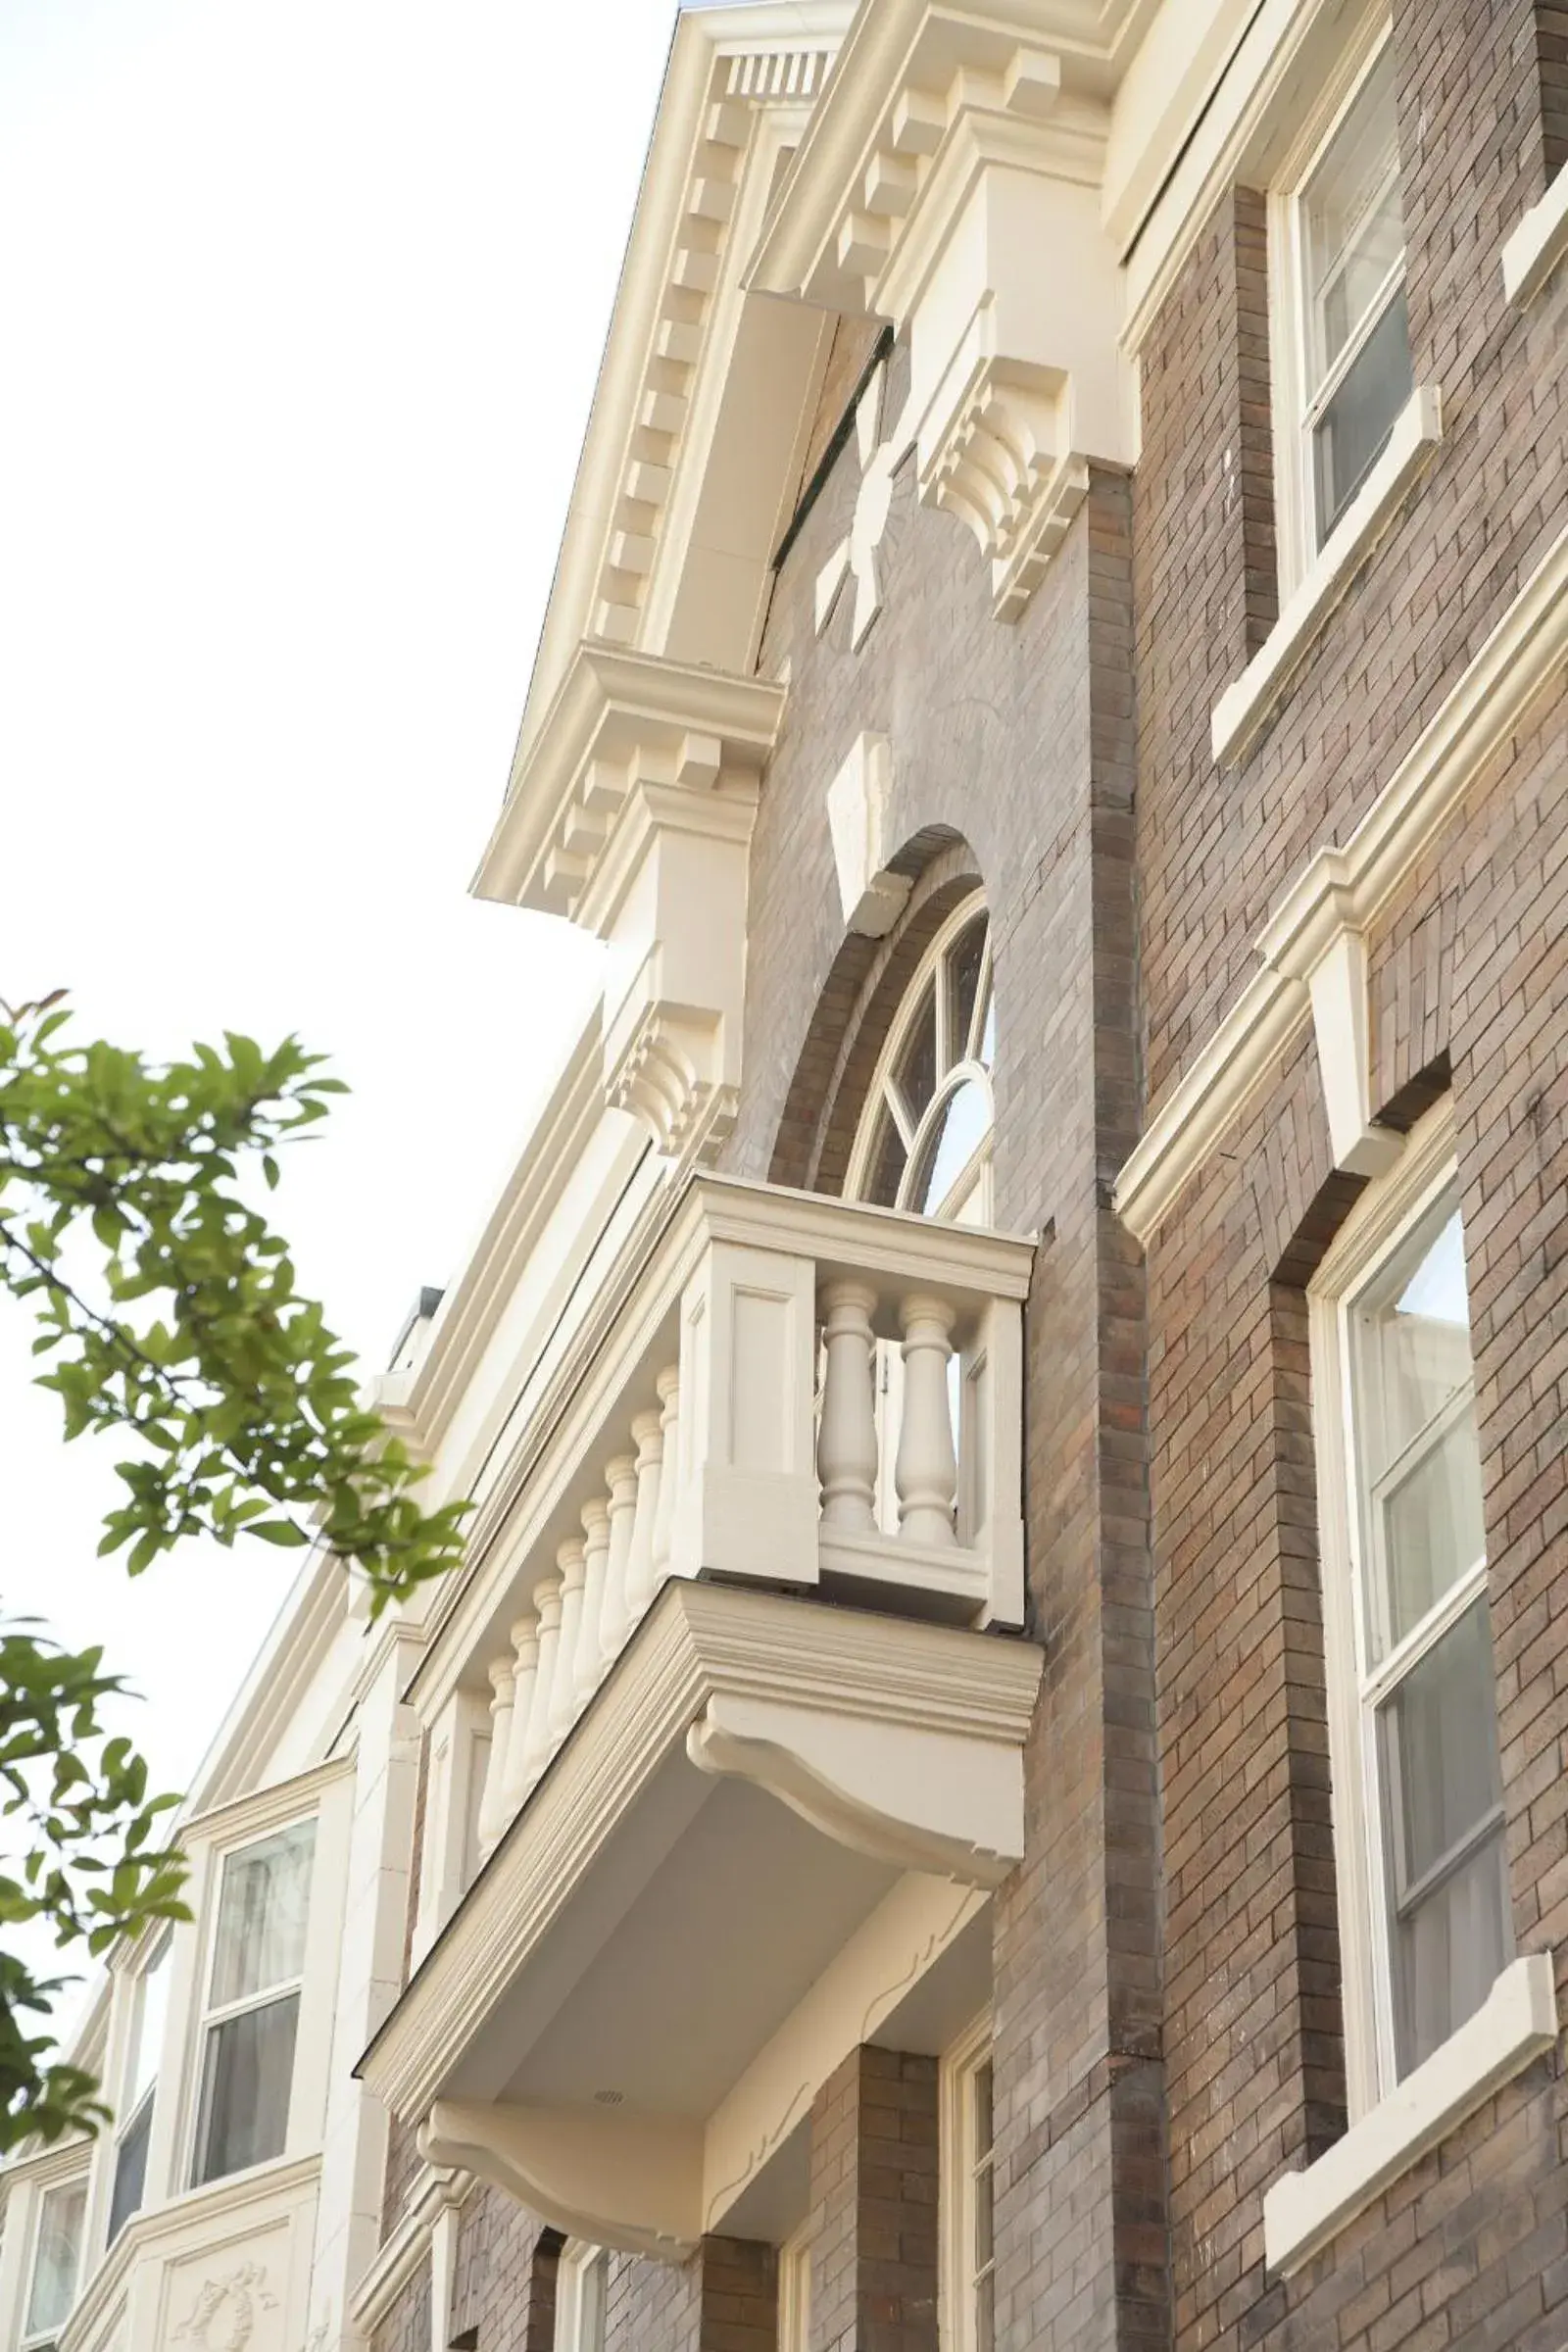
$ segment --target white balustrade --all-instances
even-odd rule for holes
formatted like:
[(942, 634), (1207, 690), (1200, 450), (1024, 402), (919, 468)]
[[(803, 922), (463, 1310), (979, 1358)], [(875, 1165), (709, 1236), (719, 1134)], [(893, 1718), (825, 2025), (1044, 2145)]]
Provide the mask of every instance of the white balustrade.
[(574, 1688), (579, 1710), (591, 1698), (606, 1671), (603, 1639), (606, 1581), (611, 1535), (610, 1513), (605, 1499), (596, 1495), (583, 1505), (580, 1516), (585, 1538), (585, 1577), (574, 1674)]
[(601, 1650), (606, 1669), (617, 1658), (633, 1623), (627, 1608), (626, 1575), (637, 1499), (637, 1471), (635, 1455), (622, 1454), (610, 1461), (606, 1469), (611, 1528), (601, 1630)]
[(637, 1448), (635, 1459), (636, 1491), (632, 1528), (625, 1568), (625, 1608), (629, 1627), (640, 1621), (654, 1597), (654, 1561), (655, 1530), (662, 1478), (662, 1414), (658, 1407), (636, 1415), (631, 1424), (631, 1434)]
[(954, 1514), (957, 1488), (957, 1470), (948, 1378), (954, 1314), (951, 1306), (940, 1298), (916, 1294), (903, 1300), (905, 1395), (895, 1470), (901, 1539), (918, 1544), (949, 1545), (955, 1542)]
[(526, 1753), (537, 1696), (538, 1620), (531, 1612), (514, 1623), (510, 1631), (514, 1656), (514, 1691), (503, 1778), (505, 1818), (510, 1819), (522, 1799), (528, 1785)]
[(482, 1854), (488, 1854), (497, 1841), (508, 1818), (504, 1787), (508, 1739), (513, 1707), (514, 1668), (511, 1656), (494, 1661), (487, 1671), (493, 1693), (490, 1708), (492, 1729), (485, 1784), (477, 1821), (478, 1843)]
[(872, 1286), (855, 1279), (830, 1283), (823, 1292), (825, 1359), (822, 1406), (817, 1448), (824, 1524), (868, 1533), (876, 1528), (875, 1490), (879, 1455), (873, 1386), (875, 1339), (872, 1318), (878, 1296)]
[(671, 1561), (679, 1461), (679, 1367), (668, 1366), (659, 1374), (656, 1386), (661, 1401), (661, 1474), (653, 1537), (653, 1583), (656, 1593), (669, 1571)]
[(563, 1581), (559, 1572), (544, 1578), (534, 1589), (532, 1597), (538, 1621), (539, 1651), (535, 1691), (524, 1757), (525, 1778), (530, 1788), (553, 1753), (552, 1699), (560, 1640)]
[(636, 1342), (617, 1358), (618, 1331), (600, 1336), (596, 1352), (566, 1366), (517, 1509), (526, 1532), (515, 1576), (533, 1602), (510, 1628), (511, 1651), (489, 1667), (495, 1734), (479, 1818), (481, 1847), (491, 1849), (671, 1576), (722, 1576), (980, 1626), (1023, 1622), (1021, 1311), (1034, 1252), (1028, 1242), (705, 1175), (691, 1181), (623, 1310)]
[(560, 1546), (557, 1556), (561, 1577), (561, 1617), (550, 1701), (549, 1730), (553, 1747), (565, 1738), (579, 1710), (576, 1687), (577, 1658), (586, 1573), (586, 1544), (582, 1537), (568, 1539)]

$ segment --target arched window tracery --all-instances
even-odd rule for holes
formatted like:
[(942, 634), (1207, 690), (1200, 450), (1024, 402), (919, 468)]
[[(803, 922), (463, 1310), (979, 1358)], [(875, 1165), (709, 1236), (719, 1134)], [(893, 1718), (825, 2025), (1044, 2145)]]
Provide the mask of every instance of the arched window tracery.
[(844, 1189), (847, 1197), (959, 1223), (989, 1224), (993, 1213), (992, 1166), (996, 1035), (989, 916), (983, 891), (970, 892), (947, 916), (916, 966), (888, 1030), (858, 1123)]

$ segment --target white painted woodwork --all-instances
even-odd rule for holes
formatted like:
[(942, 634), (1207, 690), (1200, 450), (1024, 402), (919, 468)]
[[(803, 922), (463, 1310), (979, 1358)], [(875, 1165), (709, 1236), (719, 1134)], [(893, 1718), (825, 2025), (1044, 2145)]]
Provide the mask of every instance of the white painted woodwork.
[(634, 1453), (617, 1454), (606, 1465), (605, 1478), (609, 1493), (610, 1539), (601, 1628), (601, 1650), (607, 1669), (619, 1654), (632, 1625), (626, 1602), (626, 1573), (630, 1553), (637, 1495), (637, 1467)]
[(496, 1659), (487, 1670), (493, 1693), (490, 1707), (492, 1730), (485, 1788), (479, 1815), (478, 1827), (481, 1854), (487, 1854), (493, 1848), (506, 1822), (505, 1779), (507, 1747), (513, 1709), (514, 1664), (511, 1656)]
[(631, 1422), (631, 1434), (637, 1449), (635, 1457), (636, 1496), (625, 1573), (625, 1608), (628, 1631), (641, 1619), (655, 1595), (654, 1567), (655, 1530), (662, 1483), (662, 1412), (659, 1407), (638, 1414)]
[(603, 1635), (606, 1581), (611, 1535), (610, 1513), (605, 1499), (596, 1494), (583, 1504), (580, 1516), (585, 1538), (585, 1577), (574, 1671), (574, 1685), (579, 1711), (592, 1696), (602, 1678), (605, 1665)]
[(899, 1499), (901, 1540), (927, 1545), (946, 1545), (956, 1542), (953, 1517), (957, 1488), (957, 1468), (949, 1396), (948, 1368), (953, 1351), (950, 1336), (954, 1320), (952, 1308), (940, 1298), (915, 1294), (903, 1302), (905, 1393), (895, 1475)]
[(558, 1549), (557, 1560), (561, 1575), (561, 1617), (555, 1665), (551, 1683), (549, 1724), (552, 1746), (559, 1744), (573, 1725), (578, 1711), (576, 1678), (586, 1572), (586, 1544), (581, 1536), (567, 1539)]
[(552, 1696), (559, 1649), (562, 1615), (562, 1579), (559, 1570), (537, 1583), (532, 1595), (538, 1621), (539, 1651), (536, 1684), (524, 1760), (525, 1778), (531, 1787), (553, 1752), (552, 1719)]
[(823, 1293), (825, 1356), (824, 1389), (817, 1453), (824, 1525), (867, 1532), (875, 1529), (875, 1494), (879, 1452), (873, 1390), (875, 1337), (871, 1320), (877, 1294), (872, 1286), (852, 1279), (829, 1284)]
[(661, 1476), (654, 1523), (652, 1556), (653, 1586), (656, 1592), (669, 1572), (672, 1553), (679, 1439), (679, 1374), (677, 1366), (666, 1366), (658, 1376), (657, 1390), (661, 1399)]
[(514, 1651), (514, 1695), (503, 1771), (504, 1811), (502, 1825), (512, 1817), (527, 1789), (526, 1756), (538, 1702), (539, 1627), (537, 1618), (531, 1611), (512, 1625), (511, 1636)]

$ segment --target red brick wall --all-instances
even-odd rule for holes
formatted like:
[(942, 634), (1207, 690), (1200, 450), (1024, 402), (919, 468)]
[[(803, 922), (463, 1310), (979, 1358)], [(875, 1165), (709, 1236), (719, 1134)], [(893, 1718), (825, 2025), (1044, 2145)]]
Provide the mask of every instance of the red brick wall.
[[(1568, 2183), (1556, 2151), (1568, 2125), (1553, 2060), (1530, 2070), (1289, 2284), (1262, 2273), (1261, 2192), (1284, 2166), (1307, 2160), (1340, 2129), (1344, 2096), (1304, 1285), (1358, 1188), (1333, 1174), (1313, 1044), (1305, 1037), (1160, 1228), (1148, 1255), (1159, 1744), (1166, 1870), (1164, 2047), (1177, 2347), (1560, 2346), (1568, 2337)], [(1544, 183), (1553, 131), (1542, 114), (1548, 15), (1518, 0), (1401, 0), (1395, 11), (1415, 379), (1441, 384), (1446, 433), (1433, 465), (1245, 762), (1217, 771), (1207, 748), (1211, 705), (1245, 664), (1258, 523), (1231, 483), (1249, 399), (1243, 356), (1254, 304), (1247, 203), (1219, 206), (1144, 352), (1144, 456), (1135, 487), (1141, 939), (1147, 1087), (1156, 1100), (1237, 996), (1268, 906), (1317, 845), (1346, 838), (1568, 516), (1560, 359), (1568, 296), (1555, 284), (1522, 317), (1503, 301), (1499, 247)], [(1556, 1092), (1568, 1046), (1558, 880), (1568, 719), (1560, 704), (1496, 760), (1371, 937), (1375, 1104), (1406, 1122), (1451, 1074), (1469, 1256), (1516, 1932), (1523, 1950), (1556, 1944), (1568, 1924), (1553, 1874), (1568, 1849), (1562, 1709), (1552, 1683), (1565, 1527), (1560, 1348), (1568, 1314), (1554, 1249), (1567, 1171)]]

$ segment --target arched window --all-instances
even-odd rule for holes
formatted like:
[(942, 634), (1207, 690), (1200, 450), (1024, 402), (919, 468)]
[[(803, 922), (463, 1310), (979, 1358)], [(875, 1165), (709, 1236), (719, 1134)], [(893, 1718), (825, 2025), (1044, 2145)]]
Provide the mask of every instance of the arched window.
[(846, 1197), (962, 1223), (989, 1224), (992, 1216), (993, 1066), (996, 1042), (988, 912), (982, 892), (972, 892), (950, 913), (924, 953), (889, 1029), (858, 1125), (845, 1185)]

